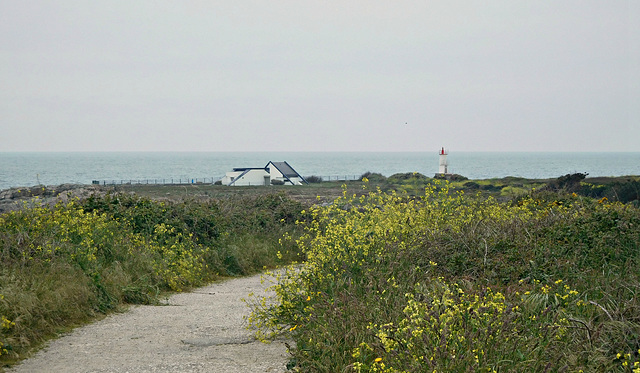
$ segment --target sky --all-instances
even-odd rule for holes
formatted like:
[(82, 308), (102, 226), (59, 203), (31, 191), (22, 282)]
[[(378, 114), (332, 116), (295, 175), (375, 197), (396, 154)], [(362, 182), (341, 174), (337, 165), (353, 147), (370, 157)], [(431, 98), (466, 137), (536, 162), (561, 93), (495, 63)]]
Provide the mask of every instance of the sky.
[(0, 0), (0, 151), (437, 151), (443, 146), (452, 151), (499, 151), (640, 152), (640, 0), (432, 1), (323, 0), (221, 1), (209, 0), (137, 1)]

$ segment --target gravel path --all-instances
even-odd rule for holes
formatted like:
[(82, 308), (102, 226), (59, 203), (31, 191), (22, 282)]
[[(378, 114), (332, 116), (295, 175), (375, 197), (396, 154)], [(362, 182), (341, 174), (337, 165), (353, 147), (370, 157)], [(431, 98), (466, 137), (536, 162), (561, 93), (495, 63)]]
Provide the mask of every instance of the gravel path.
[(50, 342), (48, 346), (20, 364), (6, 371), (11, 373), (26, 372), (132, 372), (286, 372), (285, 366), (289, 356), (283, 341), (275, 341), (267, 345), (255, 340), (247, 329), (244, 317), (248, 315), (250, 309), (240, 300), (250, 293), (262, 294), (269, 282), (262, 284), (259, 276), (235, 279), (201, 288), (189, 293), (182, 293), (171, 296), (166, 306), (134, 306), (127, 312), (111, 315), (103, 320), (77, 329), (69, 334)]

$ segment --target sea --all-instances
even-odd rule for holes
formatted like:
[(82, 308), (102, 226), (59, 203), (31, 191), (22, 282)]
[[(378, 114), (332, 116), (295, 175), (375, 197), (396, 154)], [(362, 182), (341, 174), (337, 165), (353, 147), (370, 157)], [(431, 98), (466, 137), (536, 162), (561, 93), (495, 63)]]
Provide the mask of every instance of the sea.
[[(373, 172), (388, 176), (398, 173), (417, 172), (431, 177), (438, 171), (439, 161), (438, 152), (0, 152), (0, 190), (16, 187), (43, 185), (110, 183), (168, 183), (213, 182), (223, 177), (226, 172), (238, 167), (263, 167), (270, 161), (286, 161), (302, 176), (319, 176), (326, 180), (356, 179), (366, 172)], [(571, 173), (587, 173), (590, 177), (640, 175), (640, 152), (607, 153), (577, 152), (450, 152), (448, 156), (449, 172), (459, 174), (470, 179), (500, 178), (510, 176), (537, 179), (555, 178)]]

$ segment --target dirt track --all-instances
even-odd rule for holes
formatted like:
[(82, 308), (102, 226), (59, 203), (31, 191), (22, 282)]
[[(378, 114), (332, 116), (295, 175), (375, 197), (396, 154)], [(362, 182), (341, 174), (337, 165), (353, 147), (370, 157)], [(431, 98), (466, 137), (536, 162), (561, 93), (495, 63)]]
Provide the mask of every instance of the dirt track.
[(201, 288), (189, 293), (172, 295), (165, 306), (135, 306), (126, 312), (112, 315), (95, 323), (75, 330), (69, 334), (50, 342), (48, 347), (6, 372), (130, 372), (285, 372), (288, 355), (284, 342), (280, 341), (264, 344), (254, 339), (251, 332), (247, 330), (245, 318), (250, 311), (242, 299), (250, 293), (262, 294), (268, 283), (261, 284), (260, 275), (247, 278), (235, 279)]

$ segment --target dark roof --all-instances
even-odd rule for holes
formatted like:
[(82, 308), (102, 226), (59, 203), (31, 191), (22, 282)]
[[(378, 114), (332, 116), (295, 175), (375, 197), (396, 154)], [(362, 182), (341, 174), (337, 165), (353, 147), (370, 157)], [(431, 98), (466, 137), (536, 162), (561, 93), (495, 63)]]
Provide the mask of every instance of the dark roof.
[(286, 162), (271, 162), (282, 174), (288, 177), (299, 177), (300, 175)]
[(243, 167), (239, 168), (233, 168), (233, 171), (244, 171), (257, 169), (260, 170), (260, 169), (264, 170), (266, 168), (252, 167)]

